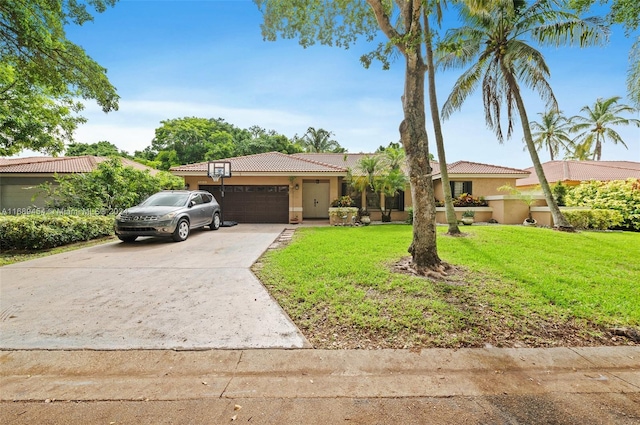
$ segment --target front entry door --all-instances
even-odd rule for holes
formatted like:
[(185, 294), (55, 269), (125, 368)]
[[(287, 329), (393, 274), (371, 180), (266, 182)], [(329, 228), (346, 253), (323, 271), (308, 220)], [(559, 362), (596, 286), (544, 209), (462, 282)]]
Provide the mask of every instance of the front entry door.
[(328, 211), (330, 203), (329, 200), (329, 182), (303, 182), (303, 218), (328, 218)]

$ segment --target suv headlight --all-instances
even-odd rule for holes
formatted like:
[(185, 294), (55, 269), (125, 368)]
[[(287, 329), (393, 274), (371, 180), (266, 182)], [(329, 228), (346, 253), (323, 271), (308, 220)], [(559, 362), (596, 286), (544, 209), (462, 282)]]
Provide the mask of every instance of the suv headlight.
[(159, 221), (165, 221), (173, 219), (177, 214), (177, 212), (171, 212), (159, 217)]

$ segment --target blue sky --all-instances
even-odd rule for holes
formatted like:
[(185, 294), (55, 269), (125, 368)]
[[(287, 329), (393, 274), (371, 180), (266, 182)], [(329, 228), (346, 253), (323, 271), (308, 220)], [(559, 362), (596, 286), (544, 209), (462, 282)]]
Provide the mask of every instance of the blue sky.
[[(371, 49), (364, 41), (348, 50), (317, 45), (304, 50), (295, 40), (263, 41), (260, 30), (261, 14), (253, 2), (248, 0), (210, 1), (187, 1), (121, 0), (114, 8), (96, 16), (94, 23), (68, 28), (68, 37), (108, 70), (108, 76), (121, 97), (119, 111), (105, 114), (91, 101), (82, 114), (90, 120), (76, 131), (76, 141), (90, 143), (106, 140), (131, 153), (149, 146), (162, 120), (191, 116), (223, 119), (241, 128), (257, 125), (292, 137), (303, 134), (309, 126), (332, 131), (336, 140), (350, 152), (373, 152), (378, 146), (399, 140), (398, 127), (402, 117), (400, 98), (403, 90), (404, 64), (401, 59), (395, 60), (390, 71), (383, 71), (377, 62), (365, 70), (359, 62), (360, 56)], [(568, 115), (578, 114), (581, 107), (592, 104), (599, 97), (626, 96), (625, 79), (630, 42), (619, 28), (614, 28), (610, 43), (607, 47), (585, 49), (567, 48), (544, 50), (552, 75), (550, 81), (562, 110)], [(522, 168), (532, 165), (528, 153), (524, 152), (519, 123), (513, 138), (500, 145), (491, 131), (486, 128), (480, 96), (475, 95), (443, 125), (448, 162), (466, 160)], [(619, 131), (630, 150), (607, 143), (603, 149), (603, 160), (640, 160), (640, 128), (620, 126)], [(461, 69), (437, 74), (439, 102), (443, 103)], [(545, 107), (534, 93), (524, 92), (530, 119), (536, 120)], [(435, 153), (435, 142), (430, 130), (430, 150)], [(541, 160), (549, 160), (548, 154), (542, 152)]]

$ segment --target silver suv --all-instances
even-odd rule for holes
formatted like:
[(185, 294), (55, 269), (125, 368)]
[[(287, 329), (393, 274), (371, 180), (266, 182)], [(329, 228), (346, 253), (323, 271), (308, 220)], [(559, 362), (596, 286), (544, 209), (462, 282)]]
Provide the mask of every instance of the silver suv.
[(175, 241), (179, 242), (187, 239), (191, 229), (207, 226), (211, 230), (217, 230), (221, 225), (219, 204), (210, 192), (200, 190), (194, 191), (182, 190), (178, 191), (162, 191), (151, 196), (137, 206), (126, 209), (116, 216), (115, 223), (115, 235), (124, 242), (134, 242), (138, 236), (170, 236)]

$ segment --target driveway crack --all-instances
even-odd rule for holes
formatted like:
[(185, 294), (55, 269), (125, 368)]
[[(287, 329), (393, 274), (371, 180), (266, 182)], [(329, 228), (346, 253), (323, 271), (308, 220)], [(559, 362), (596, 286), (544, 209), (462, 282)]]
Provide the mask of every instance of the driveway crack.
[(226, 393), (229, 386), (235, 377), (240, 364), (241, 363), (244, 351), (240, 351), (240, 355), (236, 364), (232, 375), (222, 391), (219, 398), (224, 398), (225, 394)]

